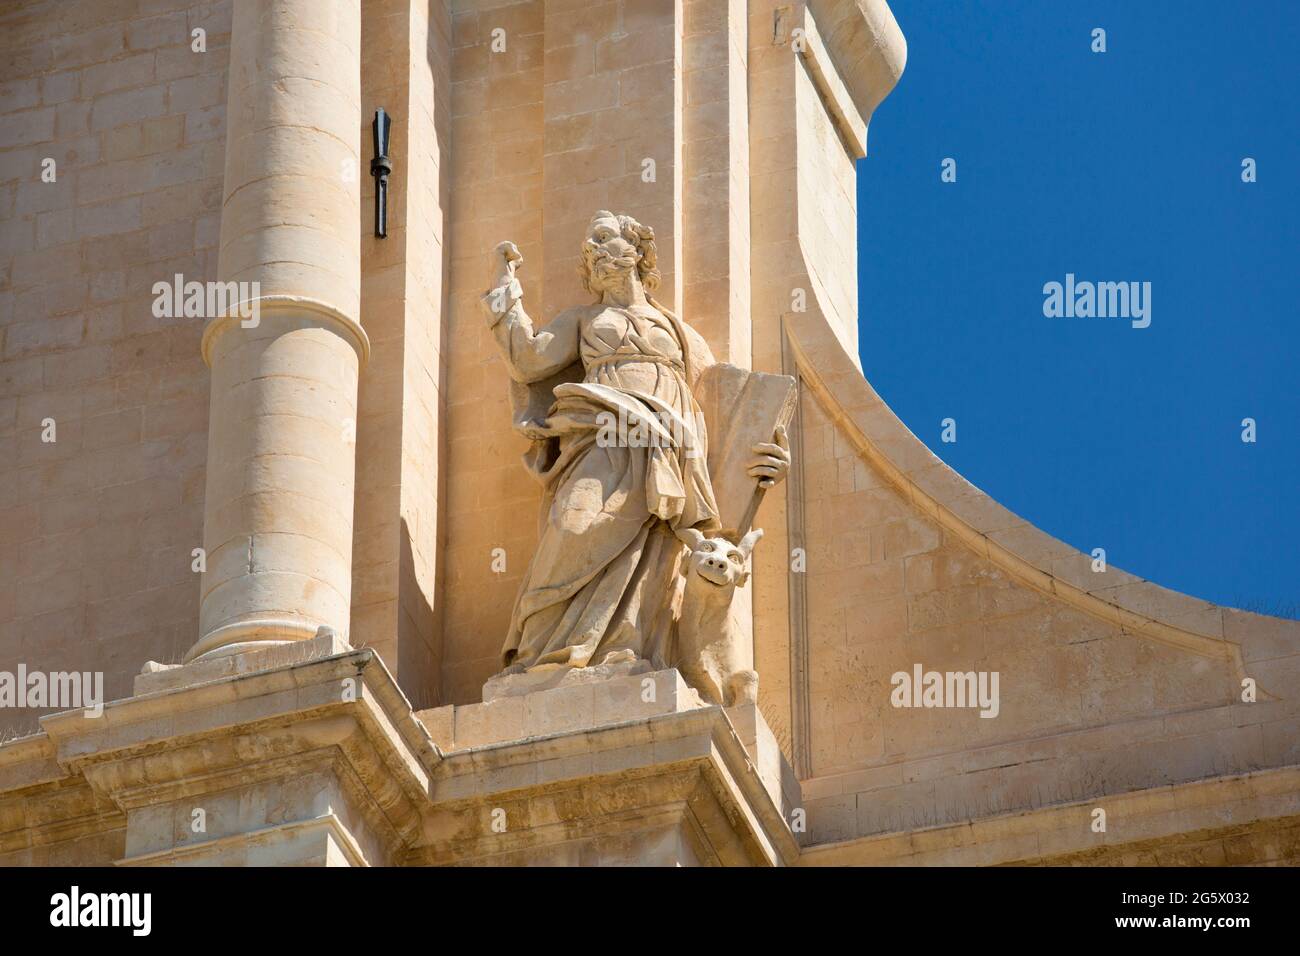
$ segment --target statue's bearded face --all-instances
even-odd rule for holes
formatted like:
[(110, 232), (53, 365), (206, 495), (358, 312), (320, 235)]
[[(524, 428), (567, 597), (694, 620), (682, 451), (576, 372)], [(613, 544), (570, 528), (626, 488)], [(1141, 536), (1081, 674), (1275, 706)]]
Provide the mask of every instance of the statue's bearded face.
[(589, 283), (594, 291), (599, 291), (612, 283), (620, 284), (626, 282), (629, 273), (635, 276), (640, 254), (636, 246), (625, 236), (618, 220), (612, 217), (600, 217), (592, 221), (588, 236), (583, 245), (583, 254), (590, 272)]

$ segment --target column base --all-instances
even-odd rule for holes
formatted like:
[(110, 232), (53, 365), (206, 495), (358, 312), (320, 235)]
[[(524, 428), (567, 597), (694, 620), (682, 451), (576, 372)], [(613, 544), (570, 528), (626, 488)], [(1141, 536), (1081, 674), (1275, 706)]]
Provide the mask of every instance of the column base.
[(133, 695), (138, 696), (272, 669), (346, 653), (353, 648), (332, 629), (321, 626), (313, 636), (304, 639), (255, 641), (232, 645), (224, 645), (180, 665), (167, 665), (152, 661), (146, 663), (134, 682)]
[(307, 621), (284, 619), (263, 619), (233, 623), (220, 627), (203, 636), (187, 653), (184, 659), (186, 664), (201, 660), (208, 660), (312, 639), (321, 636), (322, 631), (334, 633), (332, 628)]

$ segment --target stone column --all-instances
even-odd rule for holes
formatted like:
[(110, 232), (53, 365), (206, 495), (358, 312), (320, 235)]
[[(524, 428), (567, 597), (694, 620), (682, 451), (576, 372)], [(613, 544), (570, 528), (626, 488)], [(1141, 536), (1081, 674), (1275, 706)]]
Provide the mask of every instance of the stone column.
[(322, 624), (344, 635), (349, 625), (358, 373), (368, 354), (368, 341), (359, 324), (360, 252), (360, 0), (234, 0), (219, 274), (223, 282), (258, 283), (239, 292), (255, 306), (253, 318), (230, 313), (210, 320), (203, 339), (203, 356), (212, 369), (204, 535), (206, 558), (200, 606), (200, 637), (186, 659), (224, 655), (253, 646), (310, 638)]

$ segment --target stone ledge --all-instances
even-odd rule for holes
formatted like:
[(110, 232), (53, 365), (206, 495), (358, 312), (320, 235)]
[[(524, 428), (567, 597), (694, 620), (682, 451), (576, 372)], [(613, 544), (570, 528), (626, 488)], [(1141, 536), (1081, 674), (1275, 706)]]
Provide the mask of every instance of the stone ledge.
[[(78, 840), (98, 862), (125, 865), (432, 865), (473, 862), (713, 865), (785, 865), (800, 852), (787, 823), (788, 781), (775, 743), (757, 711), (704, 706), (673, 669), (582, 681), (451, 711), (449, 729), (456, 730), (456, 710), (466, 710), (479, 743), (444, 758), (378, 658), (368, 649), (320, 657), (337, 646), (278, 648), (144, 674), (143, 695), (111, 702), (97, 719), (76, 711), (47, 716), (41, 734), (0, 749), (0, 768), (10, 785), (0, 792), (0, 850), (32, 863), (57, 859), (52, 842)], [(495, 719), (507, 709), (538, 723), (523, 738), (507, 738), (512, 724)], [(492, 810), (505, 804), (516, 827), (502, 834), (491, 829)], [(195, 832), (190, 823), (199, 809), (206, 824)], [(57, 791), (77, 799), (42, 800)]]
[[(126, 816), (125, 855), (118, 863), (238, 860), (299, 864), (392, 862), (419, 832), (421, 815), (428, 809), (429, 773), (442, 757), (376, 654), (367, 650), (330, 654), (345, 646), (330, 637), (144, 674), (146, 694), (109, 703), (98, 719), (73, 710), (41, 719), (54, 759), (72, 780), (81, 779)], [(286, 824), (316, 819), (328, 813), (338, 816), (352, 843), (314, 827), (282, 828)], [(209, 828), (192, 833), (188, 817), (198, 808), (208, 814)], [(242, 858), (235, 848), (242, 839), (248, 852)]]
[[(1228, 829), (1255, 826), (1291, 828), (1300, 823), (1300, 765), (1108, 796), (1030, 812), (1005, 815), (914, 831), (881, 834), (804, 849), (799, 866), (867, 866), (912, 865), (970, 866), (1040, 863), (1056, 865), (1077, 862), (1103, 864), (1120, 862), (1130, 848), (1162, 840), (1165, 851), (1175, 853), (1181, 845), (1216, 840)], [(1092, 811), (1099, 806), (1107, 811), (1107, 832), (1092, 832)]]

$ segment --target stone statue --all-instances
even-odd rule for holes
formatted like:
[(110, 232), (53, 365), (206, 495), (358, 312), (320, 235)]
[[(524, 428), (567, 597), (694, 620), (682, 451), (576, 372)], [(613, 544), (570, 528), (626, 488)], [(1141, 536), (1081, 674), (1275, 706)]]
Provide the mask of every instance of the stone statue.
[[(532, 441), (524, 463), (544, 489), (538, 547), (518, 592), (503, 653), (506, 672), (650, 660), (657, 666), (676, 665), (682, 649), (674, 648), (688, 571), (683, 562), (703, 540), (718, 541), (723, 558), (741, 549), (717, 537), (723, 528), (709, 471), (707, 430), (695, 390), (702, 374), (715, 361), (706, 343), (695, 331), (651, 296), (659, 281), (653, 231), (630, 217), (601, 210), (592, 219), (581, 252), (580, 276), (595, 302), (565, 310), (537, 331), (522, 306), (523, 292), (517, 273), (523, 259), (514, 243), (501, 243), (493, 252), (494, 286), (481, 298), (510, 377), (516, 429)], [(768, 425), (740, 478), (763, 490), (785, 477), (791, 462), (784, 427)], [(717, 671), (735, 658), (712, 648), (709, 666), (685, 660), (682, 673), (711, 673), (710, 687), (695, 686), (717, 703), (730, 703), (732, 688), (753, 683)], [(721, 591), (709, 603), (730, 602), (741, 568), (710, 582)], [(720, 618), (702, 608), (687, 615), (692, 621)], [(717, 643), (695, 635), (692, 647)], [(742, 565), (756, 536), (746, 539)]]

